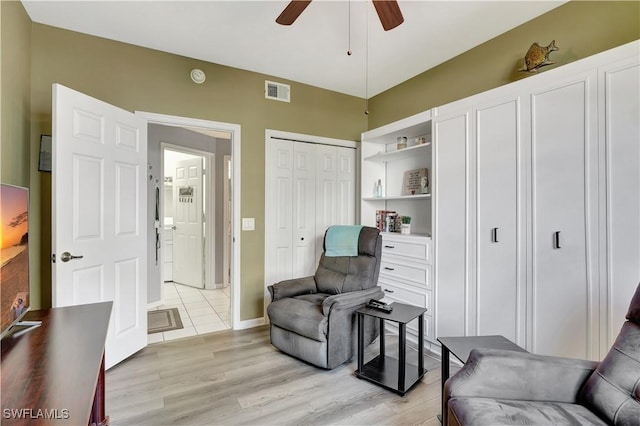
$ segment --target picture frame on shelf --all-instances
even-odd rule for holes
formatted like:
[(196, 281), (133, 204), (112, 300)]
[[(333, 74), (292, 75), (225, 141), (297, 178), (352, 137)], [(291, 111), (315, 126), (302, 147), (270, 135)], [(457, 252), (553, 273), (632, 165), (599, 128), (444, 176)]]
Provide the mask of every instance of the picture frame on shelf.
[(421, 169), (408, 170), (404, 172), (402, 188), (402, 196), (419, 195), (427, 194), (430, 192), (429, 183), (429, 173), (428, 168), (419, 168)]

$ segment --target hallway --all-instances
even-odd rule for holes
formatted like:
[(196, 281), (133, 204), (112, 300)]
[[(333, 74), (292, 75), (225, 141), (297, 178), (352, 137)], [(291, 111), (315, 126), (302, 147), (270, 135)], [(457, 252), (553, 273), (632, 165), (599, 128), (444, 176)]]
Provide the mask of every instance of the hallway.
[(148, 335), (148, 344), (163, 342), (186, 337), (226, 330), (231, 328), (230, 293), (230, 287), (219, 289), (199, 289), (169, 282), (164, 284), (164, 304), (154, 309), (178, 308), (183, 325), (182, 329)]

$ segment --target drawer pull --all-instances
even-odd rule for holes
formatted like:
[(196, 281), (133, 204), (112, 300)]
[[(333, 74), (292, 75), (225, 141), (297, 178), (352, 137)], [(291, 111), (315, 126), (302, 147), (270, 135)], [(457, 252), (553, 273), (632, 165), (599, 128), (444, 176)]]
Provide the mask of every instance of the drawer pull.
[(388, 267), (384, 267), (385, 270), (393, 271), (396, 269)]
[(390, 290), (385, 288), (384, 291), (385, 292), (390, 293), (394, 293), (394, 290)]
[(386, 245), (384, 247), (389, 249), (393, 249), (396, 247), (394, 246)]

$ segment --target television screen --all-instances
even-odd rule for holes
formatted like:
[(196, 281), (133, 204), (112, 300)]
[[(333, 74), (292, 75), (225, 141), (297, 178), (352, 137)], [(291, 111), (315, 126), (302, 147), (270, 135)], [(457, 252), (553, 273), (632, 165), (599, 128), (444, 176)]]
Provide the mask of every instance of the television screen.
[(23, 316), (30, 306), (29, 289), (29, 262), (28, 239), (28, 214), (29, 194), (27, 188), (4, 184), (0, 184), (0, 256), (1, 260), (0, 279), (0, 335), (4, 335), (11, 325)]

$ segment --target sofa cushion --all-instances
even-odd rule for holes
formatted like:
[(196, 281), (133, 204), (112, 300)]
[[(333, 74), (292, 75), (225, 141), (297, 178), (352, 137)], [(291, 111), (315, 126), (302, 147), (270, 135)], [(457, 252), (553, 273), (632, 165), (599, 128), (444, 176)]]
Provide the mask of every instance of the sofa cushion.
[(298, 296), (293, 298), (284, 298), (271, 303), (267, 309), (269, 317), (271, 322), (281, 328), (311, 339), (322, 342), (326, 340), (328, 319), (323, 315), (322, 306), (322, 301), (329, 295), (316, 293)]
[(568, 403), (494, 399), (486, 398), (474, 398), (456, 397), (449, 400), (448, 407), (449, 424), (468, 425), (542, 425), (546, 426), (553, 425), (607, 425), (601, 419), (581, 405)]

